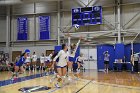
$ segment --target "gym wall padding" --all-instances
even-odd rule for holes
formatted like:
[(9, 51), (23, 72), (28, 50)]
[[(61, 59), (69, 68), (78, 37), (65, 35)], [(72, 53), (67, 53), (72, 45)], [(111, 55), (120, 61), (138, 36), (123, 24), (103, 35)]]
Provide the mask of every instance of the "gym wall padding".
[(112, 45), (107, 45), (109, 44), (105, 45), (97, 45), (97, 66), (98, 70), (103, 69), (104, 69), (104, 54), (102, 54), (106, 51), (108, 51), (109, 55), (110, 55), (109, 60), (110, 60), (109, 65), (109, 69), (113, 69), (113, 63), (115, 60), (115, 55), (114, 46)]
[[(126, 46), (125, 44), (125, 53), (126, 61), (129, 62), (130, 62), (131, 54), (131, 44), (127, 44)], [(134, 43), (133, 45), (133, 49), (134, 53), (139, 53), (140, 51), (140, 43)]]
[(118, 43), (116, 44), (115, 45), (115, 59), (124, 59), (124, 47), (125, 47), (123, 43)]
[(54, 52), (59, 52), (62, 48), (62, 46), (55, 46), (54, 50), (56, 51)]
[[(131, 44), (127, 44), (126, 46), (125, 44), (125, 58), (126, 62), (130, 62), (131, 58), (131, 54), (132, 50), (131, 49)], [(140, 43), (134, 43), (133, 45), (133, 49), (134, 53), (136, 53), (140, 52)], [(128, 70), (131, 70), (132, 65), (128, 64), (127, 67)]]
[(135, 53), (139, 53), (140, 51), (140, 43), (135, 43), (134, 46), (134, 51)]
[(131, 56), (131, 44), (127, 44), (126, 46), (125, 44), (125, 60), (126, 62), (130, 62)]

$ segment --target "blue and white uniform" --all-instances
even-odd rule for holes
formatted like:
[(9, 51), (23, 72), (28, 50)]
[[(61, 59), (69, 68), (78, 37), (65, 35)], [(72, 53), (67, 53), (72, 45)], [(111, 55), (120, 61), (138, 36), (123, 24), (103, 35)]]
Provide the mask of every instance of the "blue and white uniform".
[(40, 56), (40, 63), (45, 63), (45, 56)]
[(53, 54), (51, 53), (48, 57), (48, 58), (51, 63), (52, 59)]
[(36, 62), (37, 60), (37, 55), (32, 55), (32, 57), (31, 57), (33, 62)]
[(110, 54), (109, 56), (109, 54), (105, 54), (104, 57), (104, 61), (109, 61)]
[(80, 39), (76, 45), (76, 48), (73, 50), (71, 49), (70, 44), (70, 36), (68, 39), (68, 48), (69, 60), (71, 62), (75, 61), (74, 60), (75, 55), (78, 47), (80, 43)]
[(139, 55), (138, 54), (134, 54), (134, 61), (139, 61)]
[(58, 54), (56, 55), (58, 56), (54, 56), (56, 57), (52, 60), (55, 61), (59, 58), (59, 60), (56, 65), (57, 65), (57, 68), (62, 68), (67, 66), (68, 58), (68, 53), (63, 50), (60, 50)]
[(84, 63), (84, 59), (86, 58), (79, 56), (77, 58), (77, 62), (81, 63), (82, 65)]
[(45, 56), (45, 62), (50, 62), (49, 56)]
[(22, 58), (21, 56), (19, 60), (16, 64), (16, 66), (20, 66), (19, 67), (23, 65), (25, 63), (26, 57), (25, 59), (23, 55)]
[(108, 54), (104, 54), (104, 64), (109, 64), (109, 59), (110, 55)]
[(25, 61), (25, 63), (30, 63), (31, 61), (31, 57), (29, 56), (28, 55)]

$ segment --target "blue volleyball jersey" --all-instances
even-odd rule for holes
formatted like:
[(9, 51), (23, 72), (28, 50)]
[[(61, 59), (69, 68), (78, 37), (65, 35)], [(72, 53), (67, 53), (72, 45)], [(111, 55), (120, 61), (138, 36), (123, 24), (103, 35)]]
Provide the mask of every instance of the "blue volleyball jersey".
[(26, 59), (22, 56), (22, 58), (21, 56), (19, 60), (16, 64), (16, 66), (22, 66), (24, 63)]

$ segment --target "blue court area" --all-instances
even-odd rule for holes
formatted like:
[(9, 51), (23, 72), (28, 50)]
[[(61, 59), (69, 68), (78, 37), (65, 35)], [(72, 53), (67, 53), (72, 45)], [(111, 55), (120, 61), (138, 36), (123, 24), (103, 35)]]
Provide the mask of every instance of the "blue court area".
[(20, 77), (15, 80), (11, 80), (11, 79), (0, 81), (0, 87), (3, 86), (4, 86), (17, 83), (24, 81), (33, 79), (38, 78), (45, 76), (46, 76), (46, 75), (45, 71), (44, 73), (32, 75), (23, 77)]

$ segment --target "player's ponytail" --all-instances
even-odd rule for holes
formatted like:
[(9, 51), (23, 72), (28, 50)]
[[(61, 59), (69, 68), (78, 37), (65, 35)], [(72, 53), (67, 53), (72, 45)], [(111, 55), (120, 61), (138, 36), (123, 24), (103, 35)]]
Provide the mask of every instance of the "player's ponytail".
[(21, 54), (21, 56), (22, 58), (25, 54), (25, 52)]
[(58, 52), (57, 52), (53, 54), (51, 58), (52, 60), (57, 56)]
[(62, 44), (62, 50), (65, 48), (66, 44)]

